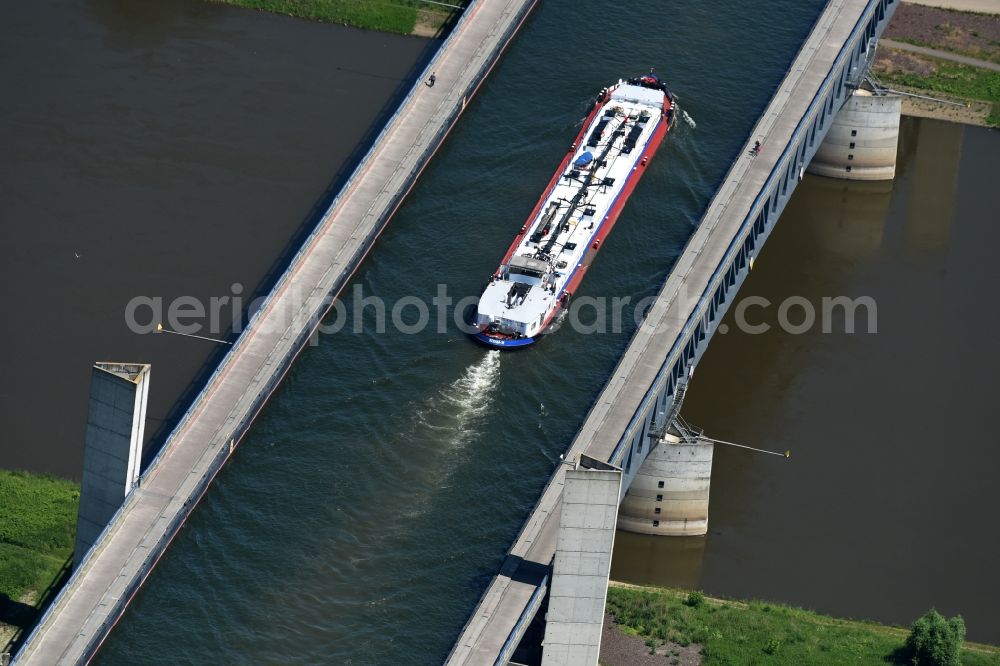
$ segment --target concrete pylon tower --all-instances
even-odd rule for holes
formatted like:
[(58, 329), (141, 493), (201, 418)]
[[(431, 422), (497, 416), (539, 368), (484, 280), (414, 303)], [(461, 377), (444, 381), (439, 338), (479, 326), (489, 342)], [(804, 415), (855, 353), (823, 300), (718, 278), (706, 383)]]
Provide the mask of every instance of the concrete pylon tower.
[(558, 534), (543, 644), (542, 666), (596, 666), (599, 658), (605, 606), (622, 478), (621, 469), (582, 455), (574, 469), (566, 471)]
[(84, 461), (74, 556), (74, 567), (78, 566), (129, 493), (138, 482), (150, 378), (150, 364), (100, 362), (93, 365), (85, 439)]

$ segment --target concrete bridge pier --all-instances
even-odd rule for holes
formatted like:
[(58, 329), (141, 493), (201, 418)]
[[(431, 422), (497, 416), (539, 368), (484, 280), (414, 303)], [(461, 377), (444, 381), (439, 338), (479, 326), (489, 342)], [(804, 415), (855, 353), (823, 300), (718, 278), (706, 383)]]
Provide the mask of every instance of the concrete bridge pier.
[(668, 432), (651, 450), (639, 469), (620, 505), (618, 520), (618, 528), (635, 533), (666, 536), (703, 536), (707, 533), (710, 486), (714, 444), (701, 438), (684, 436)]
[(888, 93), (876, 92), (860, 86), (846, 101), (834, 119), (826, 136), (808, 167), (809, 173), (829, 177), (851, 180), (890, 180), (894, 179), (901, 111), (901, 96)]

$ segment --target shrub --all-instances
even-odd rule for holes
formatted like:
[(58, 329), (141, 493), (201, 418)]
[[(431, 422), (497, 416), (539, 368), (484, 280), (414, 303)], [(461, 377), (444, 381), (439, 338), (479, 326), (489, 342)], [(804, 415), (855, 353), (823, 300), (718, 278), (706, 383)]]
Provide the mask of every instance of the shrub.
[(906, 650), (914, 666), (960, 666), (960, 653), (964, 640), (966, 631), (964, 621), (960, 615), (947, 620), (933, 608), (915, 622), (906, 643)]
[(699, 608), (704, 605), (705, 601), (704, 594), (700, 591), (692, 591), (687, 596), (684, 603), (688, 606), (694, 608)]

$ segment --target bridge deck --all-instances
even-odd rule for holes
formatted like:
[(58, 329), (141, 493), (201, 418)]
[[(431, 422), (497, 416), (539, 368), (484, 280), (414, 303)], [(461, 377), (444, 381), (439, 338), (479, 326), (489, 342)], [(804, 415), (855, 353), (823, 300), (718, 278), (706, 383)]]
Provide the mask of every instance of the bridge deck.
[[(748, 145), (743, 147), (648, 313), (564, 457), (572, 462), (581, 452), (600, 460), (608, 460), (689, 319), (692, 312), (799, 123), (816, 96), (869, 1), (865, 0), (830, 0), (750, 136), (763, 142), (762, 154), (751, 158)], [(462, 632), (449, 658), (448, 664), (493, 664), (515, 629), (542, 576), (523, 573), (546, 567), (554, 557), (566, 467), (564, 463), (555, 471), (516, 540), (503, 567), (484, 594)]]
[(338, 292), (350, 277), (464, 106), (463, 99), (475, 91), (536, 0), (492, 0), (473, 3), (427, 69), (436, 71), (436, 86), (430, 87), (418, 82), (267, 300), (209, 382), (160, 455), (141, 480), (141, 488), (133, 492), (18, 654), (18, 665), (83, 663), (91, 658), (190, 511), (283, 376), (325, 312), (329, 296)]

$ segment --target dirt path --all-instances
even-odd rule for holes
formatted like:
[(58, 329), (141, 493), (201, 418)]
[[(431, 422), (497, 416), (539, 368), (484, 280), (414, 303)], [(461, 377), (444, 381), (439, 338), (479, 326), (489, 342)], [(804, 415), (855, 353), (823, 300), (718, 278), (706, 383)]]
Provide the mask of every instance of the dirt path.
[(978, 67), (1000, 72), (1000, 64), (986, 61), (945, 51), (882, 38), (879, 42), (880, 45), (890, 48), (914, 53), (971, 66)]

